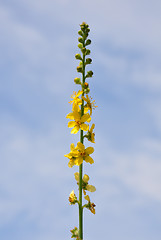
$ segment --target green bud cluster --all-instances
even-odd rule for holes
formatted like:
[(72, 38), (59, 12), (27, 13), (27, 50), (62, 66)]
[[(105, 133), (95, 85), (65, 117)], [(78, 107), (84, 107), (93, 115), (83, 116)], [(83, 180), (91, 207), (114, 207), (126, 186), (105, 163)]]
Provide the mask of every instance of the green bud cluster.
[(89, 25), (84, 22), (80, 25), (80, 27), (81, 28), (78, 32), (79, 35), (78, 40), (78, 48), (80, 49), (81, 53), (82, 54), (78, 53), (75, 56), (76, 59), (81, 61), (77, 67), (77, 71), (78, 73), (82, 73), (82, 83), (81, 82), (80, 78), (75, 78), (74, 81), (77, 84), (82, 84), (82, 85), (83, 90), (84, 88), (84, 93), (89, 93), (90, 90), (89, 87), (84, 87), (85, 80), (86, 78), (90, 78), (93, 76), (93, 72), (92, 71), (88, 71), (85, 75), (85, 69), (86, 65), (88, 65), (92, 63), (92, 59), (85, 56), (90, 55), (91, 51), (86, 47), (91, 44), (91, 40), (88, 37), (90, 31), (89, 26)]

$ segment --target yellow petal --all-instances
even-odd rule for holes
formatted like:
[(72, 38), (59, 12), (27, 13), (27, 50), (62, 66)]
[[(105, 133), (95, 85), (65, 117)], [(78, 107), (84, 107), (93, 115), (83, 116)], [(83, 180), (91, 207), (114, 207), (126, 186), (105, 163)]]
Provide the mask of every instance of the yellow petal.
[(88, 107), (84, 107), (84, 113), (86, 114), (88, 111)]
[(87, 147), (85, 150), (86, 153), (88, 154), (92, 154), (94, 152), (94, 148), (92, 147)]
[(83, 157), (78, 157), (76, 158), (77, 164), (78, 166), (82, 164), (83, 162)]
[(74, 190), (72, 190), (72, 192), (70, 194), (71, 197), (75, 196), (74, 195)]
[(78, 148), (80, 151), (84, 151), (85, 148), (84, 145), (80, 142), (77, 143)]
[(68, 122), (68, 127), (71, 128), (75, 126), (75, 121), (72, 121)]
[(83, 177), (83, 181), (86, 183), (88, 183), (89, 179), (89, 177), (86, 173)]
[(85, 157), (85, 161), (90, 163), (91, 164), (95, 163), (94, 162), (94, 161), (90, 156), (86, 156), (88, 157)]
[(76, 111), (73, 111), (74, 120), (80, 121), (80, 113)]
[(74, 112), (70, 113), (65, 117), (72, 120), (74, 120), (74, 116), (73, 113)]
[(76, 149), (71, 152), (70, 153), (72, 157), (77, 157), (79, 153)]
[(81, 118), (81, 122), (86, 122), (90, 117), (91, 116), (87, 113), (88, 114), (84, 114)]
[(87, 195), (83, 198), (86, 198), (84, 199), (90, 202), (90, 199), (88, 195)]
[(71, 151), (72, 151), (76, 148), (75, 147), (73, 142), (70, 146)]
[(80, 105), (82, 104), (82, 100), (78, 98), (77, 99), (75, 103), (75, 104)]
[(79, 166), (80, 165), (83, 163), (83, 158), (81, 157), (77, 157), (75, 160), (75, 165)]
[(88, 122), (92, 121), (91, 120), (91, 117), (89, 117), (87, 121)]
[(70, 153), (63, 156), (66, 157), (70, 159), (72, 158), (72, 155)]
[(86, 131), (88, 131), (89, 127), (87, 124), (81, 124), (80, 126), (81, 130)]
[(76, 103), (73, 108), (73, 111), (76, 112), (80, 113), (80, 109), (78, 105)]
[(72, 134), (76, 134), (79, 130), (79, 127), (77, 126), (75, 126), (71, 131)]
[(77, 172), (75, 173), (74, 174), (75, 178), (78, 183), (79, 181), (79, 173)]
[(90, 131), (92, 132), (95, 127), (95, 124), (92, 124)]
[(87, 100), (83, 95), (82, 98), (84, 101), (88, 101)]
[(95, 208), (91, 209), (91, 211), (94, 215), (95, 213), (95, 209), (93, 209)]
[(91, 192), (95, 192), (96, 190), (96, 188), (92, 185), (88, 185), (87, 184), (86, 189)]
[(77, 98), (79, 96), (84, 92), (79, 90), (77, 94), (76, 95)]
[(72, 168), (75, 164), (75, 160), (71, 159), (68, 164), (68, 167)]

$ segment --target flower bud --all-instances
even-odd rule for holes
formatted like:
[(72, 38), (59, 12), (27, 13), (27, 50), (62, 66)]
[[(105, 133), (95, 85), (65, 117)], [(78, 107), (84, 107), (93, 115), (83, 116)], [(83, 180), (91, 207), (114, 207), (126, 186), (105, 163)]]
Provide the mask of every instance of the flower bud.
[(83, 70), (81, 66), (80, 66), (77, 67), (77, 72), (81, 72), (82, 74)]
[(86, 77), (87, 78), (92, 77), (93, 76), (93, 72), (92, 71), (88, 71)]
[(91, 58), (87, 58), (85, 64), (91, 64), (92, 63), (92, 59)]
[(86, 32), (89, 33), (90, 31), (89, 27), (88, 29), (87, 27)]
[(74, 81), (76, 84), (81, 84), (81, 79), (79, 78), (75, 78)]
[(87, 87), (84, 91), (85, 94), (88, 94), (90, 91), (89, 87), (88, 89)]
[(84, 55), (86, 51), (86, 48), (83, 47), (81, 50)]
[(81, 36), (83, 36), (83, 32), (80, 30), (79, 29), (78, 34)]
[(91, 51), (88, 49), (86, 49), (86, 51), (85, 55), (90, 55)]
[(79, 43), (78, 46), (81, 50), (83, 48), (83, 44), (81, 43)]
[(85, 44), (86, 46), (91, 44), (91, 40), (89, 39), (88, 38)]
[(87, 89), (89, 85), (86, 81), (85, 83), (82, 84), (82, 87), (85, 89)]
[(83, 43), (83, 38), (81, 37), (79, 37), (78, 40), (80, 43)]
[(81, 60), (82, 60), (81, 55), (80, 54), (76, 54), (75, 57), (76, 59)]
[(81, 30), (84, 30), (86, 26), (86, 23), (84, 22), (82, 22), (81, 26), (80, 24)]

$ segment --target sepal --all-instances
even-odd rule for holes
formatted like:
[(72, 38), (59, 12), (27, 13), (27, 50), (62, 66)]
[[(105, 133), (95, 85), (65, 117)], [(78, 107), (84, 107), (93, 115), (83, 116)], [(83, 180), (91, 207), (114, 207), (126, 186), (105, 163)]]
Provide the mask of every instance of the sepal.
[(70, 230), (70, 231), (72, 234), (71, 238), (76, 238), (78, 240), (79, 238), (78, 234), (79, 236), (79, 231), (77, 227), (73, 228), (75, 229)]
[(88, 204), (86, 204), (82, 207), (85, 207), (90, 210), (94, 215), (95, 213), (95, 206), (96, 206), (93, 202), (92, 204), (88, 195), (87, 194), (84, 198), (88, 201)]

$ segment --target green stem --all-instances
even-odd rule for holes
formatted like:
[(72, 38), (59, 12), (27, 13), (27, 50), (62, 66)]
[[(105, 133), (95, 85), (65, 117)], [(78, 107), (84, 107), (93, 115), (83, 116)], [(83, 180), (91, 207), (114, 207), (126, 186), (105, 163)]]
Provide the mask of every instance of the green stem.
[[(82, 240), (83, 240), (83, 215), (82, 198), (82, 183), (83, 167), (83, 162), (79, 167), (79, 239)], [(85, 54), (83, 54), (83, 59), (82, 63), (83, 65), (82, 82), (84, 85), (85, 79)], [(82, 98), (81, 112), (81, 116), (85, 115), (84, 114), (84, 101)], [(80, 141), (83, 145), (84, 136), (83, 138), (83, 130), (80, 130)], [(84, 96), (84, 90), (82, 87), (83, 92), (82, 96)]]
[(82, 200), (82, 175), (83, 169), (83, 165), (82, 163), (79, 167), (79, 238), (82, 239), (83, 239), (83, 215)]

